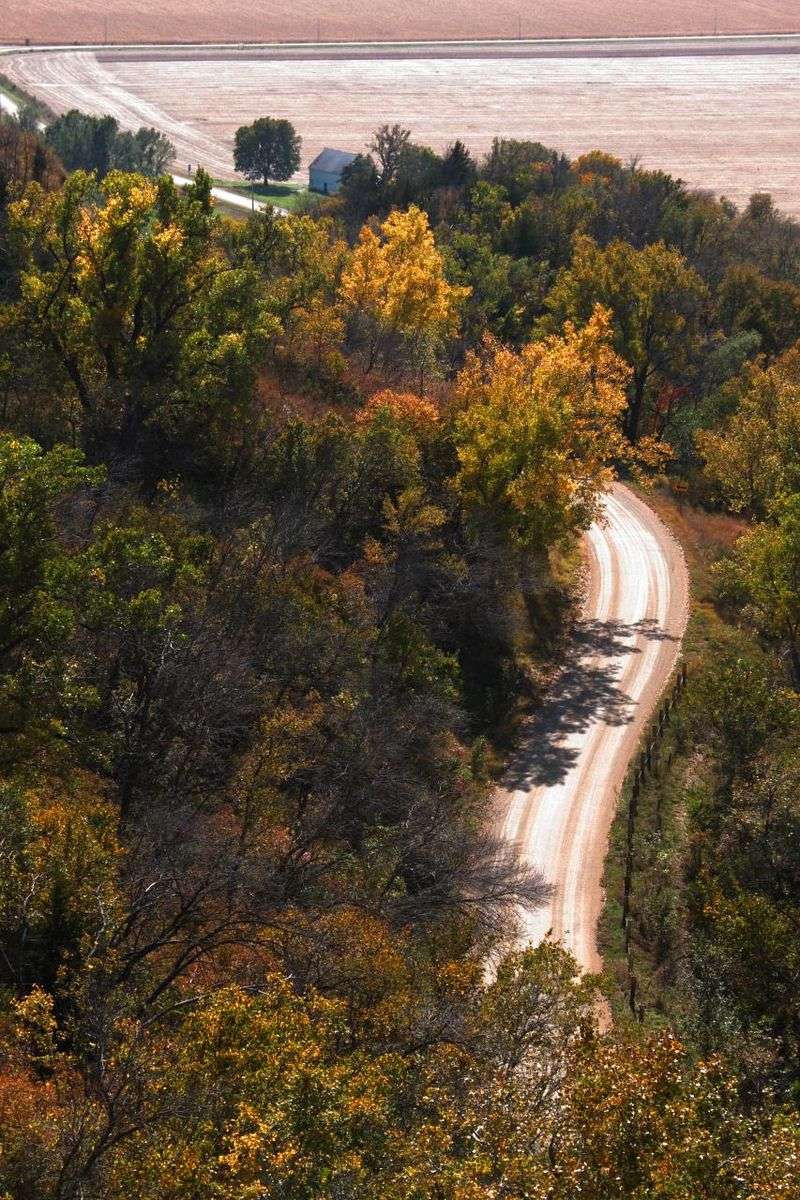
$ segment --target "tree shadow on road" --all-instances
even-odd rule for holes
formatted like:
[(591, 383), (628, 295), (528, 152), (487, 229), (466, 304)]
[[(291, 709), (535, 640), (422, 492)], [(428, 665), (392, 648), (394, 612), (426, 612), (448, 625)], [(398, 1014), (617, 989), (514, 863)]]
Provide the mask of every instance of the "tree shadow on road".
[(571, 651), (562, 671), (554, 683), (540, 713), (532, 719), (525, 731), (517, 752), (504, 778), (504, 786), (510, 791), (557, 784), (564, 779), (577, 759), (580, 749), (563, 744), (573, 735), (584, 733), (590, 725), (600, 722), (613, 727), (628, 724), (634, 717), (635, 701), (620, 687), (620, 677), (629, 656), (641, 653), (640, 640), (676, 640), (651, 619), (631, 624), (614, 621), (585, 621), (578, 626)]

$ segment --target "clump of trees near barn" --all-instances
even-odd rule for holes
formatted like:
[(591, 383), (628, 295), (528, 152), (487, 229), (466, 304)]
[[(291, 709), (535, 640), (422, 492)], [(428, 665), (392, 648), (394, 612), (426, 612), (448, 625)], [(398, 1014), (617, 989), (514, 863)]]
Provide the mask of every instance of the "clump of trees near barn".
[[(785, 731), (796, 728), (797, 488), (793, 414), (800, 319), (800, 230), (760, 196), (744, 211), (597, 152), (574, 161), (534, 143), (499, 141), (481, 163), (458, 144), (440, 157), (389, 127), (315, 216), (280, 219), (265, 211), (238, 225), (216, 216), (202, 171), (188, 188), (123, 170), (65, 172), (39, 135), (3, 121), (0, 139), (0, 1194), (22, 1200), (279, 1196), (414, 1200), (795, 1196), (800, 1130), (797, 1108), (797, 760)], [(720, 597), (744, 595), (743, 651), (708, 683), (709, 720), (696, 737), (709, 785), (688, 810), (693, 847), (692, 978), (724, 996), (725, 1022), (699, 1001), (679, 1019), (598, 1027), (598, 988), (558, 946), (508, 953), (518, 905), (540, 903), (547, 889), (487, 835), (492, 775), (521, 704), (534, 702), (569, 633), (569, 565), (603, 488), (619, 468), (668, 470), (697, 503), (741, 511), (752, 524), (720, 574)]]

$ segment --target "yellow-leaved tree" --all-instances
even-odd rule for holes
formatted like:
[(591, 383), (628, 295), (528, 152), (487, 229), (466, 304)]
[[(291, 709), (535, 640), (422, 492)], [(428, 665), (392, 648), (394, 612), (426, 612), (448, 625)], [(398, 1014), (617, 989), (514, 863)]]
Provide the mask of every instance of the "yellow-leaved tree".
[(450, 284), (446, 279), (443, 259), (437, 248), (425, 213), (413, 205), (405, 212), (393, 212), (381, 226), (379, 235), (366, 225), (341, 280), (342, 302), (365, 349), (368, 370), (372, 369), (379, 355), (385, 362), (396, 359), (410, 356), (415, 370), (425, 371), (444, 339), (458, 332), (460, 305), (470, 290)]
[(454, 483), (465, 505), (482, 514), (519, 546), (545, 548), (565, 535), (588, 526), (597, 514), (600, 495), (611, 483), (613, 461), (626, 452), (620, 424), (627, 405), (626, 388), (631, 370), (612, 347), (611, 315), (599, 306), (581, 330), (568, 323), (562, 336), (551, 336), (526, 346), (519, 354), (488, 340), (484, 355), (471, 355), (457, 380), (454, 434), (460, 466)]
[(224, 228), (213, 213), (209, 177), (199, 171), (193, 185), (180, 193), (168, 177), (155, 181), (113, 170), (101, 182), (82, 172), (73, 173), (60, 191), (48, 194), (33, 184), (9, 207), (7, 226), (19, 273), (19, 295), (0, 307), (0, 364), (7, 355), (8, 370), (47, 417), (51, 438), (69, 440), (77, 433), (86, 447), (117, 447), (119, 454), (150, 453), (158, 446), (159, 470), (164, 470), (164, 449), (171, 439), (212, 447), (210, 458), (224, 455), (251, 399), (262, 353), (281, 328), (266, 298), (263, 281), (253, 262), (237, 263), (229, 255)]

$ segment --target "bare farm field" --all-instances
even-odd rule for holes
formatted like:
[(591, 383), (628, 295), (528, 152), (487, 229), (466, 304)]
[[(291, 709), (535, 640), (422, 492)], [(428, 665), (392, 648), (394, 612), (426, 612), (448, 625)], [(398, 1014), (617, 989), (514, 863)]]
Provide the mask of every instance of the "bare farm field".
[(345, 40), (540, 37), (594, 37), (667, 34), (674, 35), (761, 32), (791, 32), (800, 30), (800, 5), (797, 0), (609, 0), (493, 0), (492, 4), (475, 0), (350, 0), (322, 7), (317, 0), (270, 0), (258, 6), (247, 0), (131, 0), (1, 0), (0, 5), (0, 41), (74, 42)]
[(418, 56), (409, 49), (402, 64), (374, 47), (368, 58), (303, 56), (287, 58), (249, 51), (159, 52), (43, 52), (3, 57), (3, 70), (58, 111), (75, 106), (90, 112), (115, 114), (124, 126), (155, 125), (175, 141), (180, 171), (189, 163), (204, 165), (215, 177), (232, 177), (232, 135), (239, 125), (265, 114), (290, 117), (304, 137), (303, 168), (325, 144), (359, 151), (378, 123), (398, 121), (412, 129), (415, 139), (439, 149), (459, 136), (477, 153), (486, 150), (495, 136), (535, 138), (575, 156), (596, 147), (672, 172), (691, 184), (744, 203), (755, 190), (770, 190), (783, 209), (800, 217), (800, 39), (787, 39), (760, 53), (664, 53), (660, 56), (584, 57), (478, 57)]

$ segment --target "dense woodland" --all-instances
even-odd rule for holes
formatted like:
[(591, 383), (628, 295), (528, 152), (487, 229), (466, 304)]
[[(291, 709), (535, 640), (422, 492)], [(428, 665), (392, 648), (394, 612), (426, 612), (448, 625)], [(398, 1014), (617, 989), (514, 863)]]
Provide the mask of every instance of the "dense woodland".
[[(800, 757), (800, 229), (758, 194), (744, 210), (598, 152), (573, 161), (534, 142), (498, 141), (482, 163), (457, 144), (441, 157), (387, 127), (349, 171), (342, 194), (286, 220), (265, 212), (238, 224), (214, 215), (207, 176), (180, 193), (169, 179), (122, 171), (113, 156), (92, 174), (58, 159), (56, 138), (7, 119), (0, 131), (0, 1196), (12, 1200), (377, 1200), (789, 1200), (800, 1195)], [(570, 630), (579, 538), (614, 472), (655, 477), (694, 512), (736, 514), (742, 535), (710, 569), (708, 609), (716, 623), (682, 715), (687, 771), (681, 778), (662, 939), (663, 1001), (644, 1017), (601, 1030), (600, 988), (557, 946), (512, 952), (515, 912), (546, 893), (490, 836), (492, 782), (521, 713), (538, 701)]]

